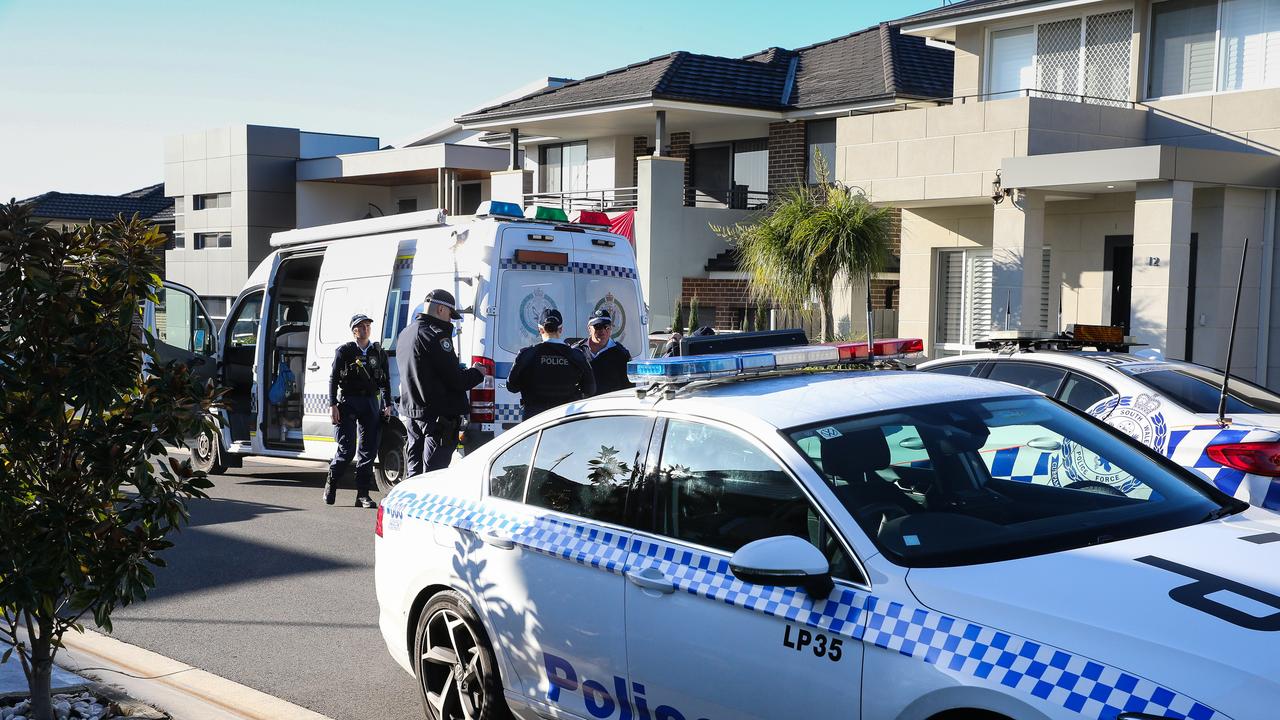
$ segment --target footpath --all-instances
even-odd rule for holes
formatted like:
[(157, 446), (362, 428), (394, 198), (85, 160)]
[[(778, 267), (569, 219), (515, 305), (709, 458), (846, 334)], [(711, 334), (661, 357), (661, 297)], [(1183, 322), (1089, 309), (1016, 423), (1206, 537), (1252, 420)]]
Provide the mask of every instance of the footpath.
[[(69, 632), (64, 636), (64, 648), (58, 651), (52, 681), (53, 695), (65, 695), (66, 708), (59, 708), (59, 717), (65, 719), (102, 717), (108, 705), (93, 700), (109, 701), (120, 711), (106, 716), (158, 720), (168, 717), (174, 720), (330, 720), (326, 716), (199, 669), (87, 629), (84, 634)], [(15, 654), (8, 662), (0, 663), (0, 720), (14, 720), (25, 715), (20, 700), (28, 695), (27, 683), (19, 660)], [(9, 646), (0, 643), (0, 656)]]

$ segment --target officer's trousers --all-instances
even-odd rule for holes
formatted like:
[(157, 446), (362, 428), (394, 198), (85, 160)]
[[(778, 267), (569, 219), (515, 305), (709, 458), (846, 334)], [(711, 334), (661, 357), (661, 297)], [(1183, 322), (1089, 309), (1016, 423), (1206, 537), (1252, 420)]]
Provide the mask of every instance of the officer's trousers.
[(330, 473), (335, 485), (345, 473), (354, 457), (355, 461), (355, 482), (358, 496), (367, 496), (373, 484), (374, 461), (377, 455), (381, 420), (379, 416), (380, 402), (376, 396), (345, 397), (339, 404), (340, 422), (335, 428), (335, 440), (338, 446), (330, 467)]
[(460, 424), (456, 417), (444, 418), (406, 418), (407, 432), (407, 476), (411, 477), (426, 472), (447, 468), (457, 445), (457, 437)]

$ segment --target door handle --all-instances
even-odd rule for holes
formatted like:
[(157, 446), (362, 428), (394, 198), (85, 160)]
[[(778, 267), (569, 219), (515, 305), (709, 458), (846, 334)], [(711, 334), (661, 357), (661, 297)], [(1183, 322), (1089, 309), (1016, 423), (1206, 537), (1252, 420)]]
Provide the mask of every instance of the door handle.
[(486, 544), (500, 549), (507, 550), (514, 548), (515, 542), (510, 538), (499, 535), (492, 531), (485, 531), (487, 532), (477, 533), (478, 537)]
[(647, 567), (639, 570), (627, 571), (626, 576), (628, 580), (642, 589), (651, 590), (666, 594), (674, 592), (674, 585), (661, 571), (653, 567)]
[(320, 365), (316, 362), (313, 361), (307, 368), (310, 371), (317, 371), (320, 369)]

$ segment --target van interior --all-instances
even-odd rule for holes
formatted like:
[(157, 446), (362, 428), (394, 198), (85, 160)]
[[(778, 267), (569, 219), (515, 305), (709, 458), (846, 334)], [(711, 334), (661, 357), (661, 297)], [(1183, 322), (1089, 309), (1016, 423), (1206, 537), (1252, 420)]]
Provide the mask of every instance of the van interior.
[(272, 318), (272, 331), (268, 337), (268, 346), (262, 356), (267, 359), (267, 376), (266, 411), (264, 415), (264, 445), (280, 449), (303, 450), (304, 383), (308, 340), (313, 306), (323, 253), (310, 253), (284, 258), (277, 273), (272, 305), (266, 316)]

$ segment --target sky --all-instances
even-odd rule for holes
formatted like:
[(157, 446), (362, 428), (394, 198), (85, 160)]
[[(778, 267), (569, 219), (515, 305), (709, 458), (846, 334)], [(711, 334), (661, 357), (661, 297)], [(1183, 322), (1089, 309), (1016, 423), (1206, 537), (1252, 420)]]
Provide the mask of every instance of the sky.
[(216, 0), (203, 2), (130, 0), (0, 0), (0, 202), (50, 191), (119, 194), (162, 181), (164, 136), (247, 123), (380, 137), (381, 145), (396, 144), (528, 83), (549, 76), (579, 78), (678, 50), (737, 57), (771, 46), (797, 48), (940, 5), (943, 0), (843, 0), (700, 2), (673, 0), (607, 3), (497, 0), (441, 2)]

